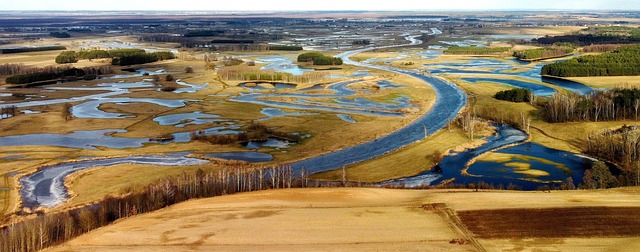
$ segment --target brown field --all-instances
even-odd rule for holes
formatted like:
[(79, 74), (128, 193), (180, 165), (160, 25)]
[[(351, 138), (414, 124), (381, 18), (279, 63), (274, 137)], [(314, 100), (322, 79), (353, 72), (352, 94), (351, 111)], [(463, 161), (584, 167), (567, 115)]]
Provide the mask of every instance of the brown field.
[[(262, 191), (189, 201), (158, 211), (122, 220), (79, 237), (48, 251), (168, 251), (183, 250), (204, 251), (215, 250), (234, 251), (249, 250), (282, 251), (336, 250), (357, 251), (474, 251), (478, 250), (497, 251), (602, 251), (607, 250), (634, 251), (640, 243), (638, 235), (640, 217), (636, 217), (640, 203), (640, 187), (603, 190), (554, 191), (550, 193), (538, 192), (447, 190), (403, 190), (356, 188), (317, 188)], [(626, 221), (626, 226), (637, 230), (632, 233), (621, 230), (616, 237), (601, 238), (590, 234), (572, 233), (551, 238), (505, 238), (475, 239), (454, 216), (456, 210), (465, 221), (465, 213), (488, 216), (484, 213), (503, 213), (510, 214), (513, 225), (505, 227), (530, 232), (540, 223), (549, 220), (562, 220), (573, 214), (577, 218), (564, 220), (580, 229), (592, 229)], [(463, 239), (469, 242), (465, 245), (448, 244), (453, 239)], [(609, 221), (616, 215), (626, 219)], [(554, 222), (557, 227), (566, 224)], [(433, 208), (423, 206), (442, 206)], [(590, 219), (596, 224), (584, 220)]]
[(551, 238), (582, 237), (607, 237), (640, 236), (640, 207), (574, 207), (572, 208), (519, 209), (480, 210), (470, 211), (461, 211), (457, 213), (460, 218), (467, 228), (479, 237), (488, 239), (527, 238)]

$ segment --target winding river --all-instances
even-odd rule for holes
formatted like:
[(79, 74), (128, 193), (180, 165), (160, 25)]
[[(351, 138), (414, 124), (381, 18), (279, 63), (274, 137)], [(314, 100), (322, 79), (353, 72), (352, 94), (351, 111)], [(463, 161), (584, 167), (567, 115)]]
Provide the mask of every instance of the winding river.
[[(407, 126), (388, 135), (362, 144), (291, 164), (298, 175), (302, 167), (313, 173), (335, 169), (351, 164), (374, 158), (427, 137), (425, 131), (430, 135), (447, 125), (450, 118), (455, 118), (466, 102), (466, 94), (459, 89), (452, 83), (430, 75), (383, 66), (379, 66), (356, 62), (348, 58), (353, 55), (378, 48), (390, 48), (404, 45), (394, 45), (396, 46), (372, 47), (346, 52), (339, 55), (345, 63), (400, 73), (418, 78), (434, 88), (437, 95), (436, 100), (430, 111)], [(37, 172), (21, 179), (22, 186), (21, 193), (25, 205), (32, 206), (40, 205), (50, 207), (57, 205), (68, 197), (63, 182), (65, 177), (73, 172), (97, 166), (105, 166), (126, 163), (161, 165), (186, 165), (197, 164), (207, 161), (172, 155), (152, 156), (113, 158), (77, 162), (45, 167)], [(421, 44), (420, 40), (406, 36), (412, 45)], [(114, 92), (127, 92), (122, 90), (108, 90)], [(347, 86), (346, 83), (337, 87)]]
[[(449, 120), (456, 117), (459, 112), (466, 104), (466, 94), (452, 83), (431, 75), (385, 66), (373, 65), (365, 63), (352, 61), (350, 57), (359, 53), (380, 48), (390, 48), (399, 46), (386, 46), (384, 47), (374, 47), (350, 51), (339, 54), (338, 57), (342, 58), (344, 63), (364, 67), (374, 68), (382, 70), (394, 72), (411, 76), (419, 79), (423, 81), (434, 89), (436, 93), (436, 100), (431, 109), (424, 115), (405, 127), (385, 136), (379, 138), (368, 142), (290, 164), (299, 175), (301, 169), (303, 168), (312, 173), (327, 171), (337, 169), (341, 167), (374, 158), (418, 141), (439, 130), (446, 126)], [(411, 41), (411, 45), (416, 45), (422, 42), (412, 37), (407, 36), (406, 38)], [(425, 136), (425, 129), (427, 133)]]

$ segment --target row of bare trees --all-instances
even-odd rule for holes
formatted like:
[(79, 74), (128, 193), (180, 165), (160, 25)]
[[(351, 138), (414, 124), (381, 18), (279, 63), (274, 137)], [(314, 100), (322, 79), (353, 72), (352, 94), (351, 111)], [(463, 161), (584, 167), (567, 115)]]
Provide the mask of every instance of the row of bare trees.
[(317, 72), (307, 72), (301, 75), (294, 75), (280, 72), (270, 71), (263, 71), (252, 69), (248, 67), (246, 68), (235, 68), (231, 69), (227, 68), (223, 68), (218, 71), (218, 75), (224, 80), (237, 81), (277, 81), (286, 82), (309, 83), (321, 82), (329, 78), (328, 74)]
[(159, 180), (143, 188), (128, 188), (121, 197), (108, 197), (96, 204), (58, 213), (46, 213), (6, 226), (0, 230), (0, 251), (17, 252), (37, 251), (53, 245), (59, 244), (72, 238), (95, 229), (109, 224), (119, 219), (156, 210), (177, 203), (196, 198), (203, 198), (250, 191), (269, 189), (303, 187), (308, 185), (308, 172), (303, 170), (296, 176), (292, 167), (288, 166), (279, 166), (267, 168), (240, 165), (216, 170), (199, 170), (192, 174), (185, 173), (179, 176)]
[(592, 94), (581, 96), (574, 94), (556, 94), (542, 104), (543, 109), (543, 113), (547, 121), (554, 123), (559, 122), (590, 121), (603, 121), (632, 119), (637, 120), (640, 110), (640, 89), (613, 89), (615, 90), (597, 91)]
[(17, 111), (17, 107), (15, 106), (8, 106), (4, 107), (0, 107), (0, 119), (9, 118), (9, 117), (13, 117), (16, 115)]

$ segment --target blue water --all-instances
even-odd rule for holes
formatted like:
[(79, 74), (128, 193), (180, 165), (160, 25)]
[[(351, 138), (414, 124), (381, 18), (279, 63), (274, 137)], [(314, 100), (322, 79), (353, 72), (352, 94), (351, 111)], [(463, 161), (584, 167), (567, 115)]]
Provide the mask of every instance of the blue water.
[[(529, 142), (520, 144), (497, 151), (498, 153), (519, 154), (540, 158), (564, 165), (569, 169), (568, 173), (551, 164), (547, 164), (537, 161), (524, 161), (531, 164), (531, 168), (548, 172), (549, 176), (532, 177), (514, 172), (514, 169), (502, 163), (477, 161), (469, 167), (468, 173), (476, 176), (463, 175), (462, 171), (471, 160), (483, 154), (505, 146), (520, 143), (526, 140), (527, 136), (525, 133), (505, 125), (497, 124), (497, 134), (486, 139), (487, 143), (477, 148), (445, 156), (437, 167), (432, 170), (427, 171), (415, 176), (388, 181), (380, 184), (402, 184), (409, 187), (413, 186), (436, 185), (444, 181), (455, 179), (452, 183), (461, 184), (484, 182), (495, 186), (502, 185), (506, 187), (511, 184), (526, 190), (534, 190), (543, 185), (556, 186), (570, 176), (576, 185), (580, 183), (585, 169), (590, 166), (592, 161), (568, 152), (548, 148), (538, 144)], [(509, 162), (517, 162), (517, 159)], [(540, 181), (531, 181), (535, 179)]]
[(271, 154), (256, 152), (227, 152), (223, 153), (217, 153), (205, 154), (205, 156), (230, 160), (237, 160), (249, 162), (253, 163), (260, 162), (268, 162), (273, 160), (273, 156)]
[(350, 115), (344, 114), (337, 114), (336, 116), (342, 120), (349, 123), (357, 123), (357, 121), (353, 119)]
[[(383, 66), (376, 66), (350, 60), (349, 57), (357, 53), (373, 49), (371, 48), (346, 52), (339, 55), (345, 63), (391, 71), (411, 76), (424, 81), (426, 85), (430, 85), (435, 91), (437, 95), (435, 102), (430, 111), (407, 126), (390, 134), (368, 142), (316, 157), (311, 158), (291, 164), (298, 174), (303, 167), (313, 173), (337, 169), (343, 166), (371, 159), (412, 143), (425, 138), (424, 129), (428, 128), (428, 134), (432, 134), (446, 125), (450, 118), (455, 118), (458, 113), (466, 103), (466, 94), (453, 84), (439, 78), (421, 73)], [(418, 39), (407, 37), (413, 44), (417, 44), (421, 43)], [(388, 167), (390, 170), (394, 167)]]
[[(521, 77), (532, 80), (531, 82), (523, 81), (508, 81), (504, 79), (494, 78), (490, 76), (474, 78), (465, 78), (468, 80), (480, 79), (529, 89), (539, 96), (548, 96), (554, 94), (550, 90), (550, 88), (534, 82), (542, 82), (557, 86), (581, 95), (592, 93), (594, 89), (581, 83), (553, 78), (545, 78), (540, 75), (542, 67), (547, 63), (541, 63), (529, 68), (530, 63), (516, 60), (515, 59), (506, 61), (497, 59), (484, 58), (482, 59), (473, 59), (460, 63), (452, 63), (430, 64), (425, 65), (430, 73), (438, 75), (443, 74), (450, 74), (464, 76), (464, 74), (497, 74), (505, 76)], [(525, 70), (523, 71), (513, 71), (515, 70)]]

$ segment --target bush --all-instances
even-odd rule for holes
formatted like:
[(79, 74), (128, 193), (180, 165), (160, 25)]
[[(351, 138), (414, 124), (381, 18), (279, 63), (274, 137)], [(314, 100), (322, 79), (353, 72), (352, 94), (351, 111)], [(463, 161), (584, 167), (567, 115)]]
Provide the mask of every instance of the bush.
[(185, 73), (193, 73), (194, 71), (192, 67), (188, 66), (186, 67), (185, 68)]
[(165, 80), (168, 81), (174, 81), (174, 76), (169, 74), (170, 75), (166, 75)]
[(178, 89), (177, 88), (176, 86), (163, 86), (161, 89), (161, 91), (168, 92), (172, 92)]
[(532, 97), (530, 90), (522, 88), (515, 88), (517, 89), (506, 90), (497, 92), (494, 96), (495, 99), (514, 102), (530, 102), (531, 100), (531, 95)]
[(76, 63), (78, 60), (74, 51), (67, 51), (63, 52), (55, 58), (55, 62), (58, 64), (65, 64), (72, 63)]

